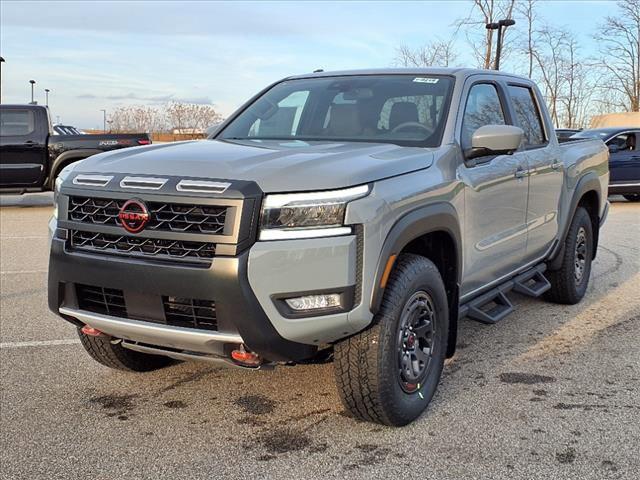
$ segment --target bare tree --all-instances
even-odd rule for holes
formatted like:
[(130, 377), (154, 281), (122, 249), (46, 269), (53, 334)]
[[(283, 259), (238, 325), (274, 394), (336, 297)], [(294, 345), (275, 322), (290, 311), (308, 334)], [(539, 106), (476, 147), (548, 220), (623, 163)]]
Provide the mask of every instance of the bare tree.
[(599, 27), (599, 32), (593, 35), (600, 44), (602, 53), (601, 68), (606, 72), (609, 79), (605, 88), (616, 91), (622, 100), (616, 103), (628, 111), (640, 112), (640, 0), (622, 0), (618, 2), (619, 13), (615, 16), (606, 17), (604, 24)]
[[(466, 28), (467, 38), (473, 49), (476, 56), (478, 67), (487, 69), (492, 68), (495, 61), (494, 46), (495, 36), (494, 34), (495, 30), (486, 29), (485, 25), (489, 23), (494, 23), (501, 19), (508, 19), (512, 18), (515, 4), (515, 0), (474, 0), (472, 9), (467, 17), (461, 19), (456, 22), (458, 29), (462, 28)], [(503, 30), (503, 56), (506, 56), (508, 49), (505, 50), (507, 33), (509, 29)]]
[(448, 67), (455, 63), (457, 59), (457, 55), (454, 49), (454, 43), (452, 38), (448, 41), (436, 40), (421, 47), (413, 49), (405, 44), (401, 44), (396, 50), (395, 64), (404, 67), (427, 67), (431, 66)]
[(567, 43), (567, 32), (552, 27), (546, 26), (537, 32), (539, 39), (537, 47), (531, 51), (540, 71), (540, 80), (552, 120), (556, 126), (560, 125), (559, 118), (559, 114), (560, 106), (559, 101), (566, 81), (565, 70), (567, 61), (564, 54)]
[(212, 105), (191, 104), (186, 103), (173, 102), (165, 106), (169, 126), (180, 134), (192, 136), (193, 139), (203, 135), (206, 128), (220, 121), (221, 117)]
[(561, 63), (561, 73), (563, 88), (558, 98), (562, 108), (562, 120), (561, 125), (567, 128), (580, 128), (585, 127), (594, 85), (593, 79), (588, 73), (590, 67), (585, 59), (581, 58), (578, 39), (570, 31), (564, 34), (564, 49), (566, 53)]
[(138, 105), (120, 107), (113, 111), (109, 118), (110, 128), (113, 132), (121, 133), (130, 132), (148, 132), (150, 133), (163, 131), (165, 122), (165, 114), (161, 109), (148, 106)]
[(533, 78), (534, 60), (534, 54), (535, 44), (534, 40), (535, 36), (535, 26), (537, 18), (535, 7), (538, 0), (524, 0), (516, 4), (516, 10), (518, 14), (522, 16), (526, 23), (526, 31), (522, 49), (528, 60), (528, 77)]

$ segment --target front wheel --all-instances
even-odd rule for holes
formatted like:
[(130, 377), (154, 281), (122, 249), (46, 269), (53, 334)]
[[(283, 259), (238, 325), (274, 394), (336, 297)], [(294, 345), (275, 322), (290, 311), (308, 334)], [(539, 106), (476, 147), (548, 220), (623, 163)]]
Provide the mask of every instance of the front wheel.
[(376, 315), (371, 326), (362, 332), (340, 342), (335, 347), (334, 369), (339, 393), (344, 406), (357, 418), (393, 426), (406, 425), (418, 417), (428, 405), (436, 390), (442, 371), (446, 352), (448, 332), (448, 304), (444, 285), (437, 267), (428, 259), (414, 254), (403, 254), (398, 259), (387, 285), (380, 310)]
[(627, 200), (631, 202), (636, 202), (640, 201), (640, 194), (626, 194), (622, 196)]

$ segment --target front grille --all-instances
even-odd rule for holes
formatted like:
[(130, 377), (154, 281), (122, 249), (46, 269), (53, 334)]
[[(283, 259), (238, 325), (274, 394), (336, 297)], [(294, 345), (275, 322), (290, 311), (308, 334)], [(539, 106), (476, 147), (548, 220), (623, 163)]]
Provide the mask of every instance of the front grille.
[(192, 299), (188, 298), (169, 296), (163, 296), (162, 298), (164, 309), (166, 324), (176, 326), (209, 330), (218, 330), (217, 321), (214, 301)]
[(127, 317), (127, 312), (122, 290), (92, 286), (81, 284), (76, 284), (76, 292), (79, 308), (86, 311), (120, 317)]
[[(148, 230), (209, 234), (220, 235), (224, 234), (227, 207), (157, 202), (146, 202), (150, 215), (149, 221), (144, 228)], [(69, 200), (68, 214), (70, 220), (83, 223), (101, 225), (122, 226), (117, 215), (127, 200), (71, 196)]]
[(71, 230), (71, 247), (76, 250), (97, 253), (105, 253), (135, 257), (142, 257), (157, 260), (180, 261), (210, 265), (215, 253), (215, 244), (211, 243), (186, 241), (170, 240), (126, 236), (83, 231)]

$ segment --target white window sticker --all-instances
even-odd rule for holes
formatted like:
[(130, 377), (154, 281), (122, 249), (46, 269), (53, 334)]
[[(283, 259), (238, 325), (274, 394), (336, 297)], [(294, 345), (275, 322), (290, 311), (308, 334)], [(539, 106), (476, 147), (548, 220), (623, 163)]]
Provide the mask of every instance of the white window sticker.
[(438, 83), (439, 79), (437, 78), (436, 78), (417, 77), (413, 79), (413, 82), (424, 83), (434, 84)]

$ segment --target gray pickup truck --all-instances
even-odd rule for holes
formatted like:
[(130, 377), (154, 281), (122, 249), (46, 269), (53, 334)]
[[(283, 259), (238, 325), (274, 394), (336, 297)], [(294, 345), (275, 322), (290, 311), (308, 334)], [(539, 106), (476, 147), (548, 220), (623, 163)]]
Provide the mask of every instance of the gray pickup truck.
[(530, 80), (499, 72), (464, 69), (392, 69), (309, 74), (286, 78), (261, 91), (224, 122), (208, 140), (139, 147), (96, 155), (66, 168), (57, 179), (49, 274), (49, 308), (77, 327), (83, 346), (96, 361), (113, 368), (146, 372), (177, 360), (201, 360), (256, 370), (274, 365), (333, 361), (338, 390), (346, 408), (357, 418), (393, 425), (406, 425), (422, 413), (436, 391), (445, 359), (455, 353), (458, 322), (465, 317), (489, 324), (500, 321), (515, 308), (507, 295), (510, 290), (564, 304), (578, 303), (586, 292), (601, 225), (607, 215), (608, 152), (602, 140), (584, 139), (559, 144), (540, 92)]

